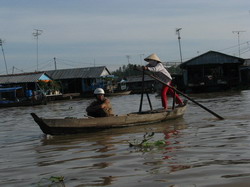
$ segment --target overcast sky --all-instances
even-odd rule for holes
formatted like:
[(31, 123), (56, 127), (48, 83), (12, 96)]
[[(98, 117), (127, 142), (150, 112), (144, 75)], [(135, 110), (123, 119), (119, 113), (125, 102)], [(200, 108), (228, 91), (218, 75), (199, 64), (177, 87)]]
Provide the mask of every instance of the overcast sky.
[[(232, 55), (239, 56), (238, 39), (238, 34), (232, 31), (244, 31), (239, 33), (241, 53), (241, 58), (250, 58), (250, 47), (248, 41), (250, 41), (250, 0), (245, 0), (39, 0), (0, 0), (0, 38), (4, 41), (3, 47), (9, 74), (15, 66), (15, 73), (28, 72), (37, 70), (37, 40), (32, 34), (38, 29), (43, 31), (38, 37), (38, 71), (54, 69), (54, 56), (56, 60), (58, 69), (97, 66), (103, 65), (112, 71), (123, 65), (127, 65), (128, 61), (133, 64), (144, 64), (140, 57), (144, 58), (152, 53), (157, 53), (162, 61), (180, 61), (180, 54), (176, 32), (176, 28), (180, 28), (182, 56), (184, 61), (208, 51), (213, 50)], [(0, 54), (0, 74), (6, 74), (4, 57), (1, 49)]]

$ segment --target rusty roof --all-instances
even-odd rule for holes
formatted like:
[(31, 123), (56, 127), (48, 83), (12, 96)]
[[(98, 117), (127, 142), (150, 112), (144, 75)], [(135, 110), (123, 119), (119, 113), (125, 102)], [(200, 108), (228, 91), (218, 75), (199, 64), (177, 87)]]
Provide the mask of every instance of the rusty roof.
[(42, 77), (45, 76), (50, 80), (50, 78), (46, 73), (42, 72), (32, 72), (34, 73), (30, 73), (14, 74), (4, 75), (0, 75), (0, 84), (18, 83), (27, 83), (36, 82), (40, 80), (41, 80)]
[(101, 67), (90, 67), (82, 68), (66, 69), (54, 70), (46, 71), (47, 74), (55, 80), (64, 79), (82, 78), (96, 78), (107, 75), (110, 75), (110, 73), (108, 69), (104, 66), (99, 66)]
[(180, 65), (181, 68), (185, 68), (188, 66), (202, 65), (221, 64), (237, 64), (241, 65), (244, 63), (244, 59), (237, 57), (233, 56), (218, 52), (214, 51), (209, 51), (203, 54), (193, 58), (185, 62)]

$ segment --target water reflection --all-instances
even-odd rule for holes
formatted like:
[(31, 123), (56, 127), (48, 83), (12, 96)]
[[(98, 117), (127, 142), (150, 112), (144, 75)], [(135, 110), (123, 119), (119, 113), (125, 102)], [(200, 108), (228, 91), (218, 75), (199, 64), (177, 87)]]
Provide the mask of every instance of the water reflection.
[[(43, 136), (41, 140), (41, 145), (35, 148), (36, 152), (37, 165), (40, 167), (53, 167), (63, 164), (68, 169), (72, 171), (75, 175), (79, 177), (79, 173), (87, 172), (88, 173), (85, 177), (94, 179), (85, 186), (103, 185), (107, 185), (118, 180), (119, 176), (116, 175), (122, 170), (127, 171), (133, 169), (126, 163), (132, 158), (131, 153), (135, 151), (129, 147), (128, 141), (132, 139), (139, 138), (146, 132), (156, 132), (156, 139), (162, 136), (164, 138), (163, 130), (169, 133), (183, 129), (187, 127), (183, 119), (167, 122), (163, 122), (149, 125), (144, 125), (124, 128), (104, 130), (100, 132), (94, 133), (59, 136)], [(102, 176), (106, 172), (101, 170), (106, 170), (109, 176)], [(136, 155), (140, 154), (142, 153), (137, 151)], [(130, 166), (135, 165), (133, 161)], [(126, 165), (125, 169), (120, 167)], [(128, 172), (125, 176), (130, 174)], [(144, 165), (147, 165), (146, 161)]]
[[(81, 117), (85, 115), (84, 107), (88, 105), (88, 100), (83, 99), (71, 101), (64, 101), (46, 105), (33, 107), (9, 109), (1, 109), (0, 117), (2, 118), (0, 137), (1, 152), (0, 156), (1, 172), (0, 186), (35, 186), (43, 178), (48, 178), (52, 176), (64, 176), (64, 186), (169, 186), (173, 185), (180, 186), (209, 186), (232, 183), (237, 187), (240, 181), (247, 184), (249, 180), (249, 169), (250, 165), (249, 154), (250, 136), (249, 138), (250, 128), (249, 124), (250, 90), (241, 92), (231, 92), (216, 94), (191, 95), (196, 100), (225, 118), (225, 120), (218, 120), (209, 113), (189, 102), (188, 110), (182, 119), (174, 120), (161, 123), (116, 129), (111, 129), (93, 133), (62, 136), (44, 136), (39, 128), (32, 119), (29, 113), (34, 112), (45, 117)], [(139, 95), (133, 95), (110, 98), (117, 114), (121, 114), (138, 111), (140, 99)], [(129, 141), (136, 139), (140, 140), (146, 132), (156, 132), (152, 141), (164, 140), (166, 145), (146, 151), (129, 147)], [(160, 99), (151, 94), (151, 100), (155, 109), (162, 105)], [(146, 99), (142, 109), (149, 108)]]

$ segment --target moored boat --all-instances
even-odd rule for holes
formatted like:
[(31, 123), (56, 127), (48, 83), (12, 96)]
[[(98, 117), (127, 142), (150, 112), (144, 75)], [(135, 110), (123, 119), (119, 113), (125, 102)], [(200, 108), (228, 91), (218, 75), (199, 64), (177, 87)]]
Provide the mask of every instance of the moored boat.
[(16, 87), (10, 87), (0, 88), (0, 108), (12, 107), (27, 106), (32, 106), (37, 105), (46, 104), (47, 102), (46, 98), (43, 93), (37, 93), (35, 96), (32, 92), (32, 90), (26, 90), (27, 93), (25, 95), (24, 92), (23, 87), (18, 86)]
[(179, 106), (174, 109), (165, 110), (161, 109), (147, 111), (127, 114), (125, 115), (120, 115), (107, 117), (95, 118), (91, 117), (85, 118), (48, 118), (50, 119), (38, 117), (35, 113), (31, 113), (34, 120), (39, 126), (43, 133), (52, 135), (69, 134), (81, 133), (92, 132), (105, 129), (112, 128), (116, 128), (132, 126), (138, 125), (155, 123), (156, 122), (170, 120), (182, 117), (186, 109), (186, 105), (182, 106)]
[(129, 95), (131, 92), (131, 90), (127, 91), (126, 89), (126, 91), (122, 91), (112, 92), (106, 92), (105, 95), (108, 96), (116, 96), (125, 95)]

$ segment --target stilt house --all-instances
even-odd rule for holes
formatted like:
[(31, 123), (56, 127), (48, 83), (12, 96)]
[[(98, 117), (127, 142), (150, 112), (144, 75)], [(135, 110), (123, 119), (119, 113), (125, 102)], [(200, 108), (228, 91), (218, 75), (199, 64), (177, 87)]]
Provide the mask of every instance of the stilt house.
[(181, 64), (179, 68), (183, 69), (183, 74), (184, 84), (187, 92), (204, 92), (224, 90), (234, 87), (238, 87), (241, 82), (240, 67), (244, 62), (244, 59), (213, 51), (208, 52), (201, 55), (191, 59)]
[(104, 79), (102, 78), (110, 74), (109, 70), (104, 66), (99, 66), (101, 67), (89, 67), (83, 68), (65, 69), (46, 71), (47, 74), (54, 80), (61, 82), (62, 89), (62, 93), (65, 94), (74, 93), (78, 93), (82, 95), (92, 93), (95, 88), (99, 87), (104, 88), (106, 83)]

